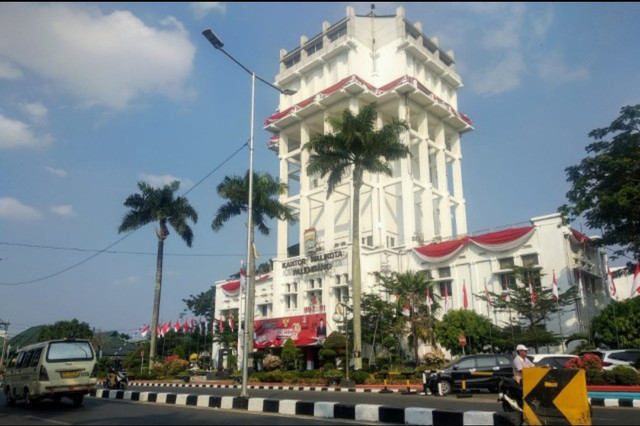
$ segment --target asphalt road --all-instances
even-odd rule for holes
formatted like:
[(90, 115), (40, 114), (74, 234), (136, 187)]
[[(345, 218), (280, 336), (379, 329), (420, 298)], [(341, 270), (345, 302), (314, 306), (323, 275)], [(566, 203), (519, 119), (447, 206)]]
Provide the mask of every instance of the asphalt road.
[(278, 415), (273, 414), (250, 413), (246, 411), (232, 410), (220, 410), (192, 407), (168, 406), (157, 404), (149, 404), (134, 402), (108, 400), (86, 397), (82, 407), (74, 408), (69, 400), (63, 399), (62, 404), (56, 405), (52, 401), (44, 400), (29, 410), (19, 403), (12, 407), (7, 407), (4, 400), (4, 393), (0, 394), (0, 425), (132, 425), (200, 425), (205, 424), (230, 425), (332, 425), (349, 423), (356, 424), (348, 421), (323, 420), (311, 417)]

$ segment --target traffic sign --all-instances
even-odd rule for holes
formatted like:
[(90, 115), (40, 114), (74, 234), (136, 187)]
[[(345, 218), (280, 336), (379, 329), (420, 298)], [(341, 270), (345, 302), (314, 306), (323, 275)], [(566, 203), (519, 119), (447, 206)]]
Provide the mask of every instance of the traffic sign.
[(461, 333), (458, 337), (460, 345), (464, 347), (465, 346), (467, 345), (467, 341), (465, 336), (462, 334)]

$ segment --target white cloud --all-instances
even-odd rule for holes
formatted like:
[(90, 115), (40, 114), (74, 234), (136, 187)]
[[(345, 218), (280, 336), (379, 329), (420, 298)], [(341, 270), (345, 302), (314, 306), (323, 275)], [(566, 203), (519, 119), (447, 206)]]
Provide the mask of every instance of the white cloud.
[(60, 216), (67, 217), (72, 217), (76, 215), (71, 205), (60, 205), (58, 206), (52, 206), (50, 209), (52, 212)]
[(541, 77), (543, 79), (550, 82), (558, 82), (562, 83), (588, 79), (589, 75), (589, 70), (584, 67), (580, 67), (572, 69), (567, 66), (560, 54), (556, 53), (552, 53), (543, 58), (538, 65), (538, 70)]
[(40, 102), (28, 103), (27, 102), (19, 104), (20, 109), (30, 118), (32, 122), (39, 124), (43, 124), (47, 122), (48, 115), (48, 111), (47, 107)]
[(39, 211), (22, 203), (17, 199), (10, 197), (0, 198), (0, 220), (21, 221), (30, 221), (40, 219), (42, 216)]
[(50, 134), (37, 135), (29, 125), (21, 121), (8, 118), (0, 114), (0, 150), (4, 149), (23, 148), (34, 148), (46, 146), (52, 143), (54, 139)]
[(181, 189), (185, 189), (191, 187), (193, 184), (192, 180), (175, 177), (171, 175), (157, 175), (142, 173), (138, 175), (139, 180), (141, 180), (154, 187), (160, 188), (176, 180), (180, 181), (181, 185)]
[(10, 80), (15, 79), (22, 77), (22, 71), (18, 67), (11, 63), (4, 61), (0, 59), (0, 79), (6, 79)]
[(520, 54), (514, 53), (505, 57), (498, 62), (490, 65), (491, 66), (470, 76), (471, 85), (477, 93), (492, 95), (502, 93), (516, 88), (520, 85), (521, 79), (521, 75), (525, 68), (523, 59)]
[(49, 173), (59, 177), (66, 177), (68, 173), (67, 172), (67, 171), (63, 169), (60, 169), (49, 167), (48, 166), (44, 168)]
[(554, 19), (554, 15), (552, 11), (548, 10), (547, 12), (538, 16), (533, 17), (532, 20), (533, 33), (536, 37), (541, 38), (545, 37)]
[(216, 11), (222, 14), (226, 13), (226, 4), (223, 2), (192, 2), (188, 5), (193, 14), (196, 19), (202, 19), (212, 11)]
[(116, 109), (124, 109), (141, 96), (149, 94), (159, 94), (174, 98), (181, 98), (191, 94), (183, 87), (192, 70), (195, 53), (195, 48), (182, 24), (172, 17), (165, 18), (155, 26), (148, 26), (129, 11), (119, 10), (106, 15), (95, 5), (60, 3), (6, 3), (0, 3), (0, 61), (12, 64), (39, 76), (56, 88), (70, 92), (86, 106), (98, 105)]

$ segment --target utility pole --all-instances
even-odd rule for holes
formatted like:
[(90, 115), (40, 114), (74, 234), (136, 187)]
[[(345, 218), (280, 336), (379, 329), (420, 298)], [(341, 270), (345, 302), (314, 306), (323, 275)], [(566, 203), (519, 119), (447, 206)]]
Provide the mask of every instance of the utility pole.
[(4, 369), (3, 368), (5, 364), (5, 359), (7, 355), (8, 343), (8, 330), (10, 323), (5, 322), (0, 319), (0, 335), (3, 339), (3, 345), (2, 354), (0, 357), (0, 369)]

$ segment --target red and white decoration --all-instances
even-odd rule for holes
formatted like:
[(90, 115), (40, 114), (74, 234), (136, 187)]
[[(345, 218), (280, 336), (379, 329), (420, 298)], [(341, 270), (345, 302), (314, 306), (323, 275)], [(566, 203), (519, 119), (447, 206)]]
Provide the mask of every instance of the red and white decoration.
[(635, 271), (634, 275), (632, 288), (630, 296), (631, 297), (637, 296), (640, 292), (640, 260), (636, 265)]
[(447, 261), (453, 258), (464, 248), (468, 245), (472, 244), (485, 250), (496, 252), (515, 249), (525, 243), (532, 236), (535, 226), (527, 226), (503, 231), (499, 231), (480, 235), (472, 237), (468, 236), (457, 240), (432, 244), (414, 249), (414, 253), (419, 256), (422, 260), (431, 263), (438, 263)]
[(553, 277), (552, 292), (552, 296), (555, 301), (558, 301), (559, 299), (559, 294), (557, 282), (555, 274), (555, 271), (553, 271)]
[(466, 287), (466, 283), (463, 279), (463, 308), (466, 310), (468, 307), (468, 301)]
[(609, 267), (607, 265), (607, 277), (610, 296), (615, 299), (617, 299), (617, 291), (613, 276)]
[(535, 306), (537, 300), (536, 297), (534, 287), (531, 280), (531, 278), (529, 275), (528, 279), (528, 283), (531, 295), (531, 305), (534, 306)]

